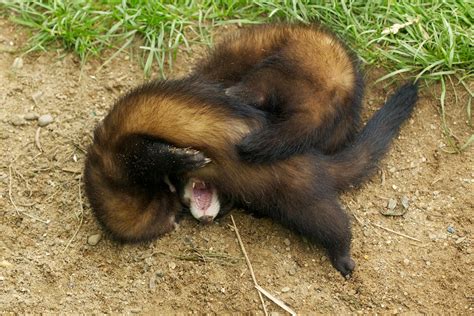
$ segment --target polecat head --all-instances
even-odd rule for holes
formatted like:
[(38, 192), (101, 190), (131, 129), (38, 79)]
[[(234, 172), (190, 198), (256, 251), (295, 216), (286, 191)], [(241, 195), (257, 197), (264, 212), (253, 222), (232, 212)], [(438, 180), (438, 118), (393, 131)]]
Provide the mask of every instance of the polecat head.
[(203, 224), (211, 224), (215, 218), (220, 217), (228, 213), (233, 208), (233, 204), (231, 200), (219, 193), (218, 189), (213, 184), (197, 178), (192, 178), (186, 179), (180, 178), (182, 179), (172, 181), (177, 184), (176, 186), (181, 202), (190, 210), (191, 214)]

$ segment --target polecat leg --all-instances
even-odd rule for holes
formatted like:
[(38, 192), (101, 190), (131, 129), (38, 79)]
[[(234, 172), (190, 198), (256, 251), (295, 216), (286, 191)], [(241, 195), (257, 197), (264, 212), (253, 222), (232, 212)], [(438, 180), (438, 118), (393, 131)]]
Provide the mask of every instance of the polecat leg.
[(120, 154), (123, 158), (131, 177), (139, 182), (150, 183), (161, 183), (166, 175), (173, 174), (177, 174), (197, 169), (202, 167), (212, 161), (201, 152), (190, 148), (179, 148), (168, 143), (140, 135), (132, 135), (123, 141), (119, 150)]
[(284, 122), (278, 123), (270, 123), (266, 126), (249, 134), (236, 146), (240, 157), (245, 161), (255, 163), (271, 163), (277, 161), (286, 159), (294, 155), (307, 152), (319, 139), (321, 135), (314, 122), (310, 122), (307, 118), (299, 120), (300, 115), (295, 114)]
[(324, 246), (327, 251), (332, 264), (344, 277), (348, 277), (355, 268), (355, 264), (350, 254), (351, 232), (349, 219), (346, 213), (342, 209), (337, 201), (328, 199), (326, 200), (320, 200), (313, 204), (309, 207), (301, 209), (292, 209), (286, 214), (282, 214), (284, 219), (289, 225), (297, 230), (303, 235)]

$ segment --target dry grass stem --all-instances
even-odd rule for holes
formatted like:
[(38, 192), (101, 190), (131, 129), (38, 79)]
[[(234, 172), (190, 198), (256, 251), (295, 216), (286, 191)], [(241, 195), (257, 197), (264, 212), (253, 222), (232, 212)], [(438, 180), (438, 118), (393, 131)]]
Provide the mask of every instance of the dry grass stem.
[(63, 251), (63, 253), (67, 250), (70, 245), (77, 235), (79, 231), (82, 226), (84, 217), (84, 210), (83, 205), (82, 194), (81, 190), (82, 176), (78, 182), (78, 196), (80, 215), (80, 221), (78, 226), (72, 237), (70, 238)]
[[(230, 215), (233, 225), (234, 230), (237, 236), (239, 243), (240, 246), (245, 258), (254, 283), (255, 287), (259, 286), (256, 279), (253, 268), (246, 251), (242, 241), (237, 227), (233, 217), (234, 216)], [(264, 313), (267, 316), (268, 314), (261, 292), (257, 290), (259, 297), (261, 301)]]

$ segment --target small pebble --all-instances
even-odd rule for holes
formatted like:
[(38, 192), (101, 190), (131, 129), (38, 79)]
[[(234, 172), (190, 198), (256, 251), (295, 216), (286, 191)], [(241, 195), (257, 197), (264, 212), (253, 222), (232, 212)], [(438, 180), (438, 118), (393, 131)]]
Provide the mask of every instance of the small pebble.
[(20, 57), (16, 57), (12, 65), (12, 68), (17, 69), (21, 69), (23, 66), (23, 59)]
[(292, 276), (296, 274), (296, 269), (292, 268), (293, 269), (290, 269), (288, 273), (290, 273), (288, 274)]
[(282, 291), (280, 292), (285, 293), (290, 291), (290, 288), (289, 287), (285, 287), (280, 290)]
[(97, 245), (99, 241), (100, 241), (102, 236), (100, 235), (102, 234), (96, 234), (89, 236), (87, 240), (87, 243), (92, 246), (93, 246)]
[(409, 259), (405, 258), (403, 261), (404, 264), (407, 265), (410, 263)]
[(149, 288), (151, 289), (155, 289), (156, 287), (156, 277), (154, 276), (152, 276), (149, 281)]
[(41, 128), (42, 127), (46, 126), (54, 121), (53, 117), (49, 114), (44, 114), (46, 115), (41, 115), (38, 119), (38, 124)]
[(172, 262), (170, 264), (169, 262), (169, 267), (172, 271), (173, 270), (176, 268), (176, 263)]
[(394, 210), (397, 205), (397, 201), (395, 199), (391, 198), (390, 198), (387, 205), (388, 209), (393, 210)]
[(291, 243), (289, 239), (287, 237), (284, 241), (284, 243), (286, 246), (290, 246)]
[(455, 228), (454, 227), (450, 225), (451, 226), (448, 226), (447, 230), (450, 234), (454, 234), (455, 232)]
[(33, 120), (37, 120), (39, 116), (37, 113), (33, 112), (30, 112), (24, 115), (24, 119), (29, 121)]
[(141, 309), (137, 307), (138, 308), (132, 308), (130, 309), (130, 313), (132, 313), (137, 314), (141, 312)]
[(408, 197), (404, 195), (403, 197), (402, 195), (401, 202), (402, 206), (406, 209), (408, 209), (409, 205), (409, 201)]
[(27, 123), (22, 117), (18, 116), (14, 116), (10, 121), (12, 125), (17, 126), (22, 126), (27, 124)]

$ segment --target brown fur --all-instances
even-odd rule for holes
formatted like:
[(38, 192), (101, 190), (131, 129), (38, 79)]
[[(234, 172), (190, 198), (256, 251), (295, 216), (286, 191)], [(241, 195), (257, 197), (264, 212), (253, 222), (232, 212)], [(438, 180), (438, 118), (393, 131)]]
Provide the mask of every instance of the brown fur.
[(271, 24), (244, 28), (225, 37), (196, 68), (193, 75), (202, 79), (221, 83), (229, 95), (270, 112), (270, 124), (262, 129), (254, 131), (239, 143), (239, 152), (242, 158), (248, 161), (266, 163), (307, 151), (310, 147), (315, 147), (325, 153), (332, 153), (342, 148), (348, 141), (352, 139), (360, 124), (359, 112), (363, 93), (363, 83), (356, 58), (336, 36), (319, 25), (279, 24)]
[[(235, 144), (255, 130), (267, 124), (265, 114), (250, 106), (239, 103), (225, 95), (220, 85), (200, 82), (193, 78), (175, 81), (154, 82), (136, 89), (118, 101), (97, 130), (86, 161), (85, 178), (87, 194), (97, 218), (115, 238), (125, 241), (149, 240), (171, 230), (169, 223), (178, 210), (175, 196), (162, 180), (134, 179), (135, 169), (150, 163), (153, 167), (144, 173), (145, 177), (152, 171), (161, 167), (153, 164), (160, 159), (162, 152), (148, 149), (166, 142), (178, 147), (192, 147), (199, 150), (212, 159), (212, 163), (202, 168), (194, 168), (179, 175), (185, 178), (195, 177), (213, 184), (219, 192), (249, 209), (273, 217), (323, 245), (328, 251), (333, 265), (345, 276), (354, 269), (354, 263), (350, 256), (350, 242), (351, 236), (348, 217), (342, 210), (337, 200), (338, 192), (350, 185), (358, 183), (367, 177), (387, 148), (402, 122), (408, 117), (416, 99), (416, 88), (406, 87), (388, 101), (386, 105), (372, 118), (353, 146), (332, 157), (310, 152), (270, 164), (261, 165), (245, 163), (239, 159)], [(147, 138), (147, 145), (134, 150), (135, 142), (141, 145), (143, 136)], [(174, 172), (165, 168), (160, 176)], [(353, 166), (353, 161), (361, 161)]]

